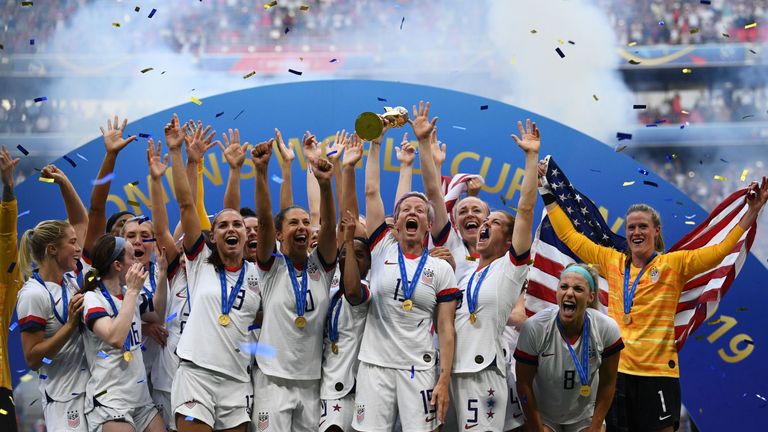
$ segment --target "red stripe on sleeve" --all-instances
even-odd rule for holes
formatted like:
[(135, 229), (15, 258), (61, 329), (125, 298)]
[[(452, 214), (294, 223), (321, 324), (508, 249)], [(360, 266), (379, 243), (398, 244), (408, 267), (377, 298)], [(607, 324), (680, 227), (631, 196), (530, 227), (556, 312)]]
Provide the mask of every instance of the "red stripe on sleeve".
[(21, 331), (30, 331), (45, 330), (46, 326), (46, 320), (43, 318), (31, 315), (18, 319), (18, 323)]
[(621, 351), (624, 347), (623, 341), (620, 336), (619, 338), (615, 343), (608, 347), (603, 350), (602, 354), (602, 358), (606, 358)]
[(457, 288), (446, 288), (437, 293), (437, 301), (438, 303), (451, 301), (460, 299), (462, 296), (462, 292)]
[(529, 365), (538, 366), (538, 357), (527, 353), (523, 351), (522, 352), (519, 348), (514, 351), (514, 357), (516, 360)]

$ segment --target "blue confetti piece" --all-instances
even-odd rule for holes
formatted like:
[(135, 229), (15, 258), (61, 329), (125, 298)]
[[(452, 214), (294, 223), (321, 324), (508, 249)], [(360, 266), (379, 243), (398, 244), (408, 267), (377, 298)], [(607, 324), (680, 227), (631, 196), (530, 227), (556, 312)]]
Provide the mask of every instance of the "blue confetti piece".
[(177, 317), (177, 313), (174, 313), (172, 314), (166, 318), (166, 322), (169, 322), (173, 320)]
[(18, 217), (26, 216), (27, 215), (31, 213), (31, 211), (29, 210), (27, 210), (23, 212), (18, 215)]
[(28, 155), (29, 155), (29, 151), (26, 149), (21, 145), (17, 145), (17, 149), (22, 152), (25, 156)]
[(241, 110), (235, 117), (235, 118), (232, 119), (235, 120), (245, 111), (243, 110)]
[(664, 26), (665, 24), (666, 23), (662, 20), (658, 22), (659, 27), (660, 26)]
[(387, 99), (386, 98), (378, 97), (377, 96), (377, 100), (381, 102), (387, 102)]
[(109, 173), (100, 179), (96, 179), (91, 181), (92, 185), (101, 185), (105, 184), (109, 182), (115, 177), (114, 173)]
[(486, 110), (488, 109), (488, 105), (481, 105), (480, 108), (480, 110)]
[(590, 171), (597, 172), (597, 173), (601, 173), (601, 171), (596, 169), (590, 169)]
[(153, 17), (157, 11), (155, 8), (153, 8), (148, 16), (149, 19), (153, 18)]
[(139, 133), (139, 137), (142, 138), (148, 138), (152, 137), (152, 135), (147, 133)]
[(644, 105), (639, 104), (635, 104), (634, 106), (633, 104), (633, 109), (646, 109), (647, 107), (647, 106), (643, 104)]
[(649, 175), (649, 172), (647, 170), (640, 168), (638, 168), (638, 172), (643, 175)]
[(684, 129), (685, 128), (685, 124), (681, 124), (680, 127), (680, 129)]
[(35, 39), (30, 39), (30, 45), (35, 45)]
[(455, 126), (451, 126), (455, 129), (462, 130), (466, 130), (466, 128), (464, 127), (453, 125)]
[(617, 132), (616, 136), (619, 141), (625, 140), (631, 140), (632, 138), (632, 134), (627, 133)]
[(12, 322), (9, 327), (9, 331), (12, 332), (18, 327), (18, 323), (16, 322)]
[(109, 357), (109, 355), (103, 351), (99, 351), (97, 354), (98, 357), (105, 359)]
[(53, 360), (50, 359), (46, 357), (43, 357), (42, 361), (44, 364), (49, 365), (53, 363)]
[(257, 323), (255, 323), (250, 326), (249, 326), (247, 330), (250, 332), (261, 328), (261, 325)]
[(415, 369), (413, 365), (412, 364), (411, 373), (411, 379), (414, 379), (415, 377)]
[(299, 76), (303, 75), (303, 72), (292, 69), (289, 69), (288, 72)]
[(77, 166), (77, 164), (69, 157), (65, 155), (64, 154), (63, 159), (66, 161), (71, 164), (73, 168), (76, 168)]
[(45, 380), (49, 377), (48, 376), (44, 374), (40, 374), (38, 379)]
[(694, 215), (685, 215), (684, 217), (687, 219), (692, 219), (696, 217), (696, 214), (692, 214)]
[(215, 117), (217, 118), (221, 117), (224, 113), (225, 112), (220, 112), (216, 114)]
[(654, 187), (658, 187), (658, 184), (652, 181), (645, 180), (642, 182), (646, 185), (648, 185)]
[(39, 102), (46, 101), (47, 99), (47, 97), (42, 96), (44, 97), (39, 97), (34, 99), (34, 102)]
[(566, 56), (558, 46), (555, 50), (560, 57), (560, 58), (564, 58)]
[(658, 124), (654, 123), (652, 124), (646, 124), (645, 127), (649, 128), (654, 127), (658, 127)]
[(190, 416), (186, 416), (185, 419), (185, 421), (191, 422), (194, 421), (194, 417)]
[(288, 34), (290, 32), (290, 28), (286, 27), (284, 31), (284, 34)]
[(700, 0), (700, 3), (704, 5), (711, 5), (711, 0)]
[(332, 59), (328, 62), (330, 63), (334, 63), (338, 61), (339, 60), (335, 58), (333, 59)]
[(27, 369), (20, 369), (16, 370), (16, 373), (22, 374), (27, 372)]
[(140, 347), (141, 351), (144, 352), (147, 350), (147, 349), (144, 344), (141, 344)]
[(271, 178), (271, 180), (279, 184), (281, 184), (285, 181), (282, 178), (276, 175), (272, 175)]
[(400, 28), (401, 31), (402, 29), (404, 24), (405, 18), (404, 16), (401, 21)]
[(326, 154), (327, 157), (329, 157), (339, 152), (337, 150), (333, 150), (335, 151), (332, 151)]
[(89, 160), (86, 158), (82, 155), (78, 153), (76, 153), (76, 157), (77, 156), (83, 160), (87, 162)]
[(140, 384), (145, 382), (145, 380), (143, 379), (139, 381), (137, 381), (137, 384)]
[(240, 343), (240, 350), (245, 353), (258, 356), (265, 357), (274, 357), (277, 351), (274, 347), (261, 343), (251, 342), (246, 343)]

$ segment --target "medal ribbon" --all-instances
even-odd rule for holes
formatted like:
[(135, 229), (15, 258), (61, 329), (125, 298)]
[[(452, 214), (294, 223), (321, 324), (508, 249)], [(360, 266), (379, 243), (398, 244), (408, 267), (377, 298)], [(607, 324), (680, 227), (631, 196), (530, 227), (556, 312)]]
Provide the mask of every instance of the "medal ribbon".
[(402, 289), (405, 300), (410, 300), (414, 293), (428, 256), (428, 252), (426, 248), (424, 250), (418, 264), (412, 280), (409, 283), (406, 269), (404, 256), (399, 244), (398, 245), (398, 261), (401, 278)]
[(335, 296), (331, 299), (330, 312), (328, 318), (328, 330), (329, 338), (331, 342), (338, 342), (338, 322), (342, 307), (343, 295), (340, 291), (339, 293), (340, 295)]
[(294, 292), (294, 294), (296, 301), (296, 313), (300, 318), (305, 314), (306, 304), (306, 299), (308, 288), (307, 266), (307, 262), (305, 261), (302, 272), (302, 279), (300, 287), (295, 272), (295, 268), (292, 262), (287, 255), (283, 255), (288, 271)]
[(571, 357), (573, 361), (581, 382), (583, 386), (589, 385), (589, 326), (590, 326), (587, 312), (585, 311), (582, 335), (581, 340), (581, 363), (572, 346), (566, 337), (564, 328), (560, 320), (559, 313), (556, 318), (556, 321), (562, 337), (568, 348)]
[(630, 289), (629, 287), (630, 267), (631, 259), (627, 259), (624, 276), (624, 313), (625, 315), (630, 313), (638, 283), (645, 270), (647, 265), (654, 259), (657, 254), (655, 251), (645, 263), (640, 270)]
[[(118, 310), (113, 300), (111, 295), (103, 284), (100, 280), (99, 285), (100, 289), (103, 296), (107, 300), (111, 307), (113, 314), (111, 317), (115, 318), (118, 314)], [(131, 341), (130, 328), (123, 345), (124, 351), (131, 351)]]
[(475, 286), (474, 291), (472, 288), (472, 283), (477, 272), (473, 272), (470, 278), (467, 288), (466, 293), (469, 313), (474, 313), (477, 308), (478, 299), (478, 295), (480, 287), (484, 280), (489, 270), (490, 266), (489, 264), (483, 271), (479, 277), (478, 282)]
[(62, 315), (59, 315), (56, 309), (55, 301), (52, 294), (43, 280), (37, 271), (32, 273), (35, 280), (42, 285), (45, 289), (49, 296), (54, 314), (56, 318), (61, 324), (65, 324), (68, 319), (68, 295), (65, 277), (62, 277), (61, 287), (62, 293), (61, 295), (62, 299)]
[(247, 264), (243, 263), (236, 283), (232, 290), (227, 298), (227, 291), (226, 270), (222, 269), (219, 273), (221, 290), (221, 313), (224, 315), (228, 315), (232, 308), (239, 292), (243, 284)]
[(157, 282), (155, 277), (155, 273), (156, 265), (154, 262), (150, 262), (149, 267), (149, 280), (151, 288), (151, 292), (145, 287), (143, 289), (149, 300), (152, 301), (157, 288)]

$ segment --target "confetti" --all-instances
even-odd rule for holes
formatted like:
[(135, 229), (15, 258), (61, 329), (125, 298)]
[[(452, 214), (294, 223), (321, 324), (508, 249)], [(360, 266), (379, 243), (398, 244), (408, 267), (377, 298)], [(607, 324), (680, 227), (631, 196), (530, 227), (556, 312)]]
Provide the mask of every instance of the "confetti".
[(411, 379), (414, 379), (415, 375), (415, 369), (413, 365), (412, 364), (411, 373)]
[(711, 5), (711, 0), (700, 0), (700, 3), (706, 5)]
[(635, 185), (635, 181), (627, 181), (623, 182), (623, 184), (624, 187), (633, 185), (634, 183)]
[(535, 29), (533, 29), (529, 32), (532, 34), (536, 34), (537, 32), (537, 30)]
[(285, 181), (282, 178), (276, 175), (272, 175), (271, 180), (279, 184), (281, 184)]
[(43, 96), (44, 97), (39, 97), (34, 99), (34, 102), (38, 103), (39, 102), (46, 101), (47, 99), (47, 97)]
[(103, 391), (99, 393), (94, 396), (95, 397), (97, 398), (106, 394), (107, 394), (107, 390), (103, 390)]
[(45, 380), (49, 377), (45, 374), (39, 374), (39, 379), (41, 380)]
[(746, 181), (746, 178), (749, 171), (748, 169), (744, 169), (741, 174), (740, 179), (742, 182)]
[(142, 138), (150, 138), (152, 135), (151, 134), (143, 133), (139, 133), (139, 137)]
[(332, 151), (326, 154), (327, 157), (329, 157), (339, 152), (335, 150), (333, 151)]
[(481, 105), (480, 108), (480, 110), (488, 110), (488, 105)]
[(139, 185), (139, 180), (135, 180), (137, 181), (133, 181), (128, 184), (132, 187), (135, 187)]
[(590, 171), (598, 173), (601, 173), (601, 171), (596, 169), (591, 169), (590, 167)]
[(66, 155), (65, 154), (62, 158), (70, 164), (71, 164), (73, 168), (77, 167), (77, 165), (74, 160), (73, 160), (69, 157)]
[(650, 172), (646, 170), (641, 168), (638, 168), (637, 170), (640, 174), (645, 175), (647, 176), (649, 173)]
[(453, 125), (455, 126), (451, 126), (455, 129), (462, 130), (462, 131), (466, 130), (466, 127), (459, 126)]
[(256, 71), (251, 71), (251, 72), (243, 76), (243, 79), (247, 79), (255, 75), (256, 73)]
[(241, 110), (233, 119), (234, 120), (236, 120), (244, 111), (245, 110)]
[(658, 127), (658, 124), (654, 123), (655, 124), (646, 124), (645, 127)]
[(570, 40), (568, 40), (568, 43), (572, 45), (575, 45), (575, 42)]
[(26, 216), (27, 215), (31, 213), (31, 211), (29, 210), (27, 210), (23, 212), (18, 215), (18, 217)]
[(263, 343), (253, 342), (248, 343), (240, 343), (240, 351), (248, 354), (255, 355), (263, 357), (274, 357), (278, 351), (274, 347), (267, 345)]
[(626, 145), (624, 145), (619, 147), (614, 151), (617, 152), (621, 152), (625, 150), (628, 146)]
[(749, 29), (757, 27), (757, 23), (755, 22), (752, 23), (744, 26), (744, 29)]
[(692, 214), (694, 215), (685, 215), (683, 216), (687, 219), (692, 219), (696, 217), (696, 214)]
[(170, 322), (174, 320), (176, 318), (177, 314), (178, 313), (174, 313), (172, 314), (166, 318), (166, 322)]
[(699, 28), (695, 27), (694, 27), (689, 30), (690, 34), (695, 34), (699, 32), (700, 30)]
[(91, 181), (92, 185), (100, 185), (105, 184), (109, 182), (115, 177), (114, 173), (110, 173), (99, 179), (98, 178), (94, 180)]
[(502, 204), (506, 206), (507, 204), (507, 202), (504, 196), (502, 195), (499, 196), (499, 197), (502, 203)]
[(33, 2), (31, 1), (22, 1), (22, 6), (33, 6)]
[(224, 113), (225, 112), (220, 112), (216, 114), (215, 117), (217, 118), (221, 117)]
[(658, 22), (659, 27), (660, 26), (664, 26), (665, 24), (666, 23), (662, 20)]
[(747, 115), (742, 117), (742, 121), (743, 120), (754, 117), (756, 116), (753, 114), (751, 115)]
[(257, 323), (254, 323), (248, 327), (247, 330), (248, 332), (261, 328), (261, 325)]
[[(754, 345), (754, 344), (753, 340), (744, 340), (745, 343), (749, 345)], [(767, 399), (760, 397), (761, 399), (765, 401)], [(758, 396), (759, 398), (759, 395)]]
[(616, 136), (619, 141), (625, 140), (631, 140), (632, 138), (632, 134), (627, 133), (617, 132)]
[[(190, 422), (194, 421), (194, 417), (190, 416), (186, 416), (185, 419), (185, 421)], [(272, 2), (276, 4), (278, 2), (274, 1), (276, 2)]]
[(200, 105), (202, 105), (202, 101), (193, 96), (190, 97), (191, 102), (192, 102), (199, 106)]
[(633, 109), (646, 109), (647, 107), (646, 105), (642, 104), (635, 104), (634, 106), (633, 104)]
[(665, 157), (667, 161), (670, 161), (677, 158), (678, 157), (676, 153), (675, 155), (674, 153), (670, 155), (666, 155)]
[(302, 11), (308, 11), (310, 8), (310, 6), (308, 5), (301, 5), (299, 9)]
[(688, 68), (683, 68), (682, 71), (683, 74), (688, 74), (692, 73), (692, 69)]
[(629, 45), (627, 46), (632, 47), (637, 45), (637, 42), (636, 41), (632, 41), (627, 44)]
[(149, 19), (153, 18), (153, 17), (157, 11), (157, 10), (153, 8), (148, 16)]
[(138, 6), (137, 5), (134, 9), (135, 12), (139, 12), (140, 11), (140, 7)]
[(599, 97), (595, 94), (592, 95), (592, 96), (595, 101), (599, 101)]
[(21, 145), (17, 145), (17, 149), (23, 153), (25, 155), (29, 155), (29, 152)]
[(729, 163), (728, 161), (722, 158), (720, 158), (720, 161), (725, 163)]
[(637, 60), (633, 59), (629, 59), (631, 60), (628, 60), (628, 64), (629, 63), (633, 65), (637, 65), (641, 64), (641, 62)]
[(119, 28), (121, 26), (120, 23), (114, 22), (112, 24), (113, 27), (117, 27)]
[(12, 332), (18, 327), (18, 323), (16, 322), (12, 322), (9, 327), (9, 331)]
[(727, 33), (722, 33), (722, 36), (726, 38), (728, 38), (731, 36)]
[(276, 6), (279, 3), (275, 0), (272, 1), (268, 3), (263, 5), (263, 8), (266, 10), (271, 8), (272, 7)]
[(8, 412), (6, 410), (2, 409), (0, 409), (0, 415), (3, 415), (4, 416), (8, 414)]
[(405, 18), (406, 17), (403, 17), (400, 24), (400, 30), (402, 30), (404, 24)]
[(334, 63), (338, 61), (336, 58), (334, 58), (330, 60), (329, 63)]
[(43, 357), (42, 362), (47, 365), (53, 364), (51, 363), (54, 362), (50, 359), (46, 357)]
[(642, 182), (646, 185), (654, 187), (658, 187), (658, 184), (652, 181), (645, 180)]
[(560, 58), (564, 58), (566, 56), (558, 46), (555, 50), (560, 57)]
[(54, 182), (54, 179), (53, 178), (40, 177), (37, 179), (41, 182), (52, 183)]
[(109, 357), (108, 354), (103, 351), (99, 351), (97, 354), (98, 357), (105, 359)]
[(719, 175), (714, 175), (714, 180), (725, 181), (727, 180), (727, 178)]
[(749, 50), (751, 53), (756, 55), (758, 53), (753, 49), (749, 49)]
[(300, 76), (304, 73), (303, 72), (292, 69), (289, 69), (288, 72), (289, 72), (296, 75)]
[(35, 39), (30, 39), (30, 45), (35, 45)]
[(27, 382), (33, 379), (32, 375), (29, 373), (26, 374), (20, 377), (20, 381), (23, 382)]
[(89, 160), (86, 158), (82, 155), (78, 153), (76, 153), (76, 157), (77, 156), (83, 160), (87, 162)]
[(150, 67), (148, 68), (142, 69), (140, 72), (143, 74), (150, 71), (154, 70), (154, 68)]

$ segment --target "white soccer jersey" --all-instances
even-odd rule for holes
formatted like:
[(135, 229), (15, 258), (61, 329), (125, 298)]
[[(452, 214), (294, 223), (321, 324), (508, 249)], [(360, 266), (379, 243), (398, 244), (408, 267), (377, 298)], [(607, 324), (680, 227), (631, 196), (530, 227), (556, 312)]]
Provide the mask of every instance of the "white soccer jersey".
[[(537, 366), (537, 372), (534, 381), (534, 392), (541, 415), (554, 422), (562, 424), (575, 422), (592, 416), (598, 387), (598, 371), (603, 358), (616, 354), (624, 347), (618, 325), (613, 319), (593, 309), (586, 309), (590, 323), (589, 334), (589, 383), (592, 392), (587, 398), (580, 395), (581, 382), (570, 354), (556, 323), (559, 308), (555, 306), (544, 310), (531, 317), (523, 324), (514, 357), (519, 362)], [(571, 345), (581, 360), (582, 338)]]
[[(328, 313), (326, 331), (324, 337), (324, 345), (320, 396), (322, 400), (340, 399), (349, 393), (354, 386), (359, 364), (358, 357), (370, 299), (370, 293), (366, 281), (362, 281), (363, 299), (361, 304), (354, 306), (349, 303), (341, 290), (337, 289), (331, 291), (331, 306)], [(330, 330), (332, 325), (336, 325), (338, 334), (336, 343), (337, 349), (336, 353), (333, 352), (333, 343), (330, 338)]]
[(471, 275), (477, 268), (479, 264), (479, 254), (471, 255), (456, 228), (449, 222), (448, 222), (437, 238), (429, 237), (433, 245), (445, 247), (449, 250), (456, 264), (455, 275), (459, 286), (464, 286)]
[(84, 338), (85, 352), (91, 375), (86, 388), (86, 412), (94, 407), (95, 401), (99, 404), (113, 408), (139, 407), (152, 403), (146, 380), (146, 376), (141, 349), (141, 314), (152, 309), (151, 301), (142, 292), (137, 300), (133, 318), (126, 340), (133, 357), (132, 361), (126, 361), (123, 355), (125, 350), (124, 346), (117, 348), (112, 347), (93, 332), (93, 326), (96, 321), (105, 317), (116, 317), (123, 303), (123, 296), (110, 296), (115, 306), (116, 312), (100, 289), (97, 288), (84, 294), (84, 312), (83, 319), (88, 329)]
[(165, 320), (165, 327), (168, 332), (166, 344), (161, 350), (151, 370), (152, 385), (154, 389), (167, 392), (171, 391), (173, 379), (179, 364), (179, 358), (175, 352), (190, 312), (190, 304), (188, 300), (188, 289), (186, 268), (180, 264), (179, 256), (168, 265), (168, 287), (167, 308)]
[[(187, 252), (187, 280), (190, 290), (191, 311), (182, 333), (176, 351), (180, 358), (192, 362), (197, 366), (215, 371), (242, 382), (250, 382), (249, 365), (251, 356), (240, 346), (249, 341), (249, 329), (255, 318), (261, 304), (261, 295), (257, 278), (257, 270), (251, 262), (243, 261), (245, 274), (242, 286), (229, 313), (230, 323), (224, 327), (218, 323), (221, 313), (222, 298), (220, 275), (212, 264), (206, 262), (212, 253), (201, 235), (192, 250)], [(242, 268), (226, 269), (227, 296), (229, 296), (240, 275)]]
[[(282, 256), (273, 256), (268, 263), (259, 263), (259, 281), (263, 290), (264, 316), (259, 342), (275, 349), (275, 355), (266, 355), (261, 351), (257, 353), (256, 359), (259, 369), (270, 376), (294, 380), (316, 380), (321, 378), (321, 369), (323, 334), (329, 302), (329, 290), (336, 263), (324, 263), (316, 248), (309, 256), (306, 263), (308, 277), (305, 313), (306, 325), (300, 330), (295, 324), (296, 314), (296, 298), (285, 260)], [(302, 271), (298, 269), (294, 272), (300, 287), (302, 280)]]
[[(449, 264), (443, 260), (428, 256), (424, 267), (411, 299), (413, 303), (412, 311), (403, 310), (403, 291), (398, 260), (398, 243), (386, 225), (382, 224), (371, 237), (371, 302), (367, 318), (359, 357), (360, 361), (387, 368), (425, 370), (435, 367), (436, 351), (433, 344), (431, 331), (437, 303), (460, 299), (461, 293), (457, 287), (453, 271)], [(414, 275), (421, 256), (410, 256), (406, 254), (404, 261), (410, 284)]]
[[(19, 292), (16, 309), (20, 331), (43, 331), (46, 339), (51, 337), (63, 327), (56, 314), (63, 320), (64, 314), (68, 309), (68, 304), (62, 304), (62, 286), (67, 290), (68, 303), (79, 289), (74, 274), (66, 273), (62, 281), (62, 285), (46, 281), (44, 286), (34, 278), (28, 279)], [(90, 375), (84, 355), (83, 337), (81, 331), (77, 330), (70, 337), (54, 358), (43, 359), (43, 363), (38, 371), (40, 375), (39, 386), (41, 393), (56, 401), (62, 402), (70, 400), (85, 392), (86, 384)]]
[[(478, 372), (494, 362), (502, 375), (506, 376), (505, 357), (505, 347), (503, 343), (503, 334), (507, 319), (519, 296), (528, 271), (529, 251), (517, 256), (511, 250), (503, 256), (495, 260), (486, 267), (475, 271), (474, 276), (467, 279), (461, 287), (463, 294), (463, 299), (456, 312), (455, 322), (456, 334), (456, 346), (453, 371), (459, 373)], [(476, 308), (476, 320), (473, 325), (470, 320), (469, 303), (467, 290), (476, 288), (480, 279), (485, 272), (485, 276), (478, 290)], [(471, 278), (472, 286), (467, 286)]]

